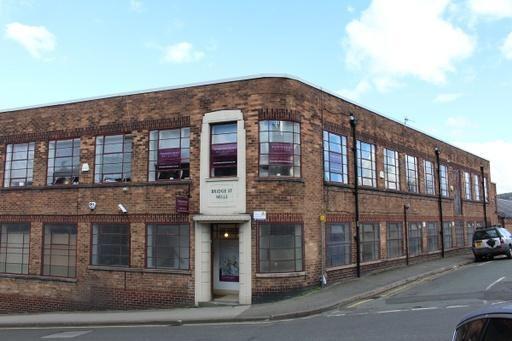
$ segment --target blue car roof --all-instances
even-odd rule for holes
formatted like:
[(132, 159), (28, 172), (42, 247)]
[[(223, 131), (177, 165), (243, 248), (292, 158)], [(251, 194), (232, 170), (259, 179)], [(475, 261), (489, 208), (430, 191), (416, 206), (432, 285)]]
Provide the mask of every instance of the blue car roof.
[(476, 318), (494, 315), (504, 315), (505, 318), (508, 314), (512, 319), (512, 303), (503, 303), (505, 304), (491, 305), (487, 306), (480, 309), (467, 314), (464, 317), (458, 325), (459, 326), (465, 322)]

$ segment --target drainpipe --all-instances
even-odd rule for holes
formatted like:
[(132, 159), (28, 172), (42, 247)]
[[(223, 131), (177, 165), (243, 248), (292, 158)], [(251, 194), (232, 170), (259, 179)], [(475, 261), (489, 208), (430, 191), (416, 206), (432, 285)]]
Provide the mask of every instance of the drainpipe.
[(484, 168), (481, 164), (480, 168), (481, 174), (481, 185), (483, 197), (483, 207), (484, 221), (484, 225), (486, 229), (488, 227), (487, 216), (486, 200), (487, 200), (485, 191), (484, 180)]
[(405, 204), (404, 207), (404, 229), (405, 247), (406, 261), (406, 265), (409, 265), (409, 250), (408, 231), (408, 227), (407, 212), (410, 207), (410, 205), (409, 204)]
[(357, 277), (360, 277), (361, 273), (360, 240), (359, 214), (358, 181), (357, 151), (356, 126), (357, 121), (353, 113), (350, 113), (350, 123), (352, 135), (353, 143), (352, 149), (353, 151), (354, 189), (355, 218), (356, 226), (356, 234), (355, 238), (356, 248), (356, 265)]
[(438, 199), (439, 213), (440, 221), (441, 249), (441, 256), (443, 259), (445, 255), (444, 238), (444, 227), (443, 218), (442, 203), (441, 182), (440, 155), (440, 151), (438, 147), (435, 147), (436, 160), (437, 166), (438, 186)]

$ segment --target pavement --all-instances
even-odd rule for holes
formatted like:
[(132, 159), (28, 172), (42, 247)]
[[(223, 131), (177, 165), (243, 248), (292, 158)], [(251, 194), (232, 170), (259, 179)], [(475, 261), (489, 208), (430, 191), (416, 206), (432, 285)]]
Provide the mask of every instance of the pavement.
[(73, 312), (8, 315), (0, 315), (0, 328), (87, 326), (108, 326), (161, 324), (170, 325), (180, 325), (206, 323), (232, 323), (237, 322), (281, 320), (315, 315), (327, 311), (337, 309), (358, 301), (378, 296), (393, 289), (419, 281), (427, 278), (441, 275), (457, 269), (473, 262), (473, 257), (469, 252), (461, 255), (448, 256), (443, 259), (437, 259), (421, 263), (363, 275), (362, 277), (330, 285), (321, 289), (311, 290), (299, 296), (275, 302), (249, 305), (166, 309), (155, 310), (117, 311)]

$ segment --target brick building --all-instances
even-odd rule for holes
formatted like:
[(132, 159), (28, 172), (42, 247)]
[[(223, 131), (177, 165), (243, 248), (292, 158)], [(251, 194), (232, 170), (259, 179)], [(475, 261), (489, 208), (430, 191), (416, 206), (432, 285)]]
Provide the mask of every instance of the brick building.
[[(0, 176), (2, 183), (0, 206), (0, 312), (19, 311), (159, 307), (199, 304), (219, 297), (245, 304), (318, 285), (323, 272), (329, 283), (370, 271), (440, 256), (442, 247), (447, 254), (468, 246), (474, 226), (484, 225), (484, 206), (489, 223), (496, 223), (495, 185), (491, 183), (488, 161), (289, 76), (263, 76), (97, 98), (0, 112)], [(358, 185), (356, 191), (354, 167), (357, 163)], [(349, 113), (357, 119), (352, 130)]]

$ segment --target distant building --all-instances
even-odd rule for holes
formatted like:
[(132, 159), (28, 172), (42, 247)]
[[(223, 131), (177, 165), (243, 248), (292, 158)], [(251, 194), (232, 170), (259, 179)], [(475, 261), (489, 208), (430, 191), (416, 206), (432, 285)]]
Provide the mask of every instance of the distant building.
[(504, 199), (500, 198), (500, 196), (498, 196), (497, 201), (497, 212), (499, 221), (502, 226), (507, 228), (508, 230), (512, 232), (512, 200)]
[[(412, 262), (440, 257), (442, 245), (448, 254), (468, 248), (474, 228), (488, 223), (497, 223), (495, 193), (488, 161), (289, 76), (262, 76), (134, 93), (0, 112), (0, 200), (0, 311), (148, 308), (198, 304), (220, 298), (248, 304), (317, 286), (324, 272), (329, 284), (377, 269), (403, 265), (407, 258)], [(360, 214), (356, 220), (356, 203)]]

